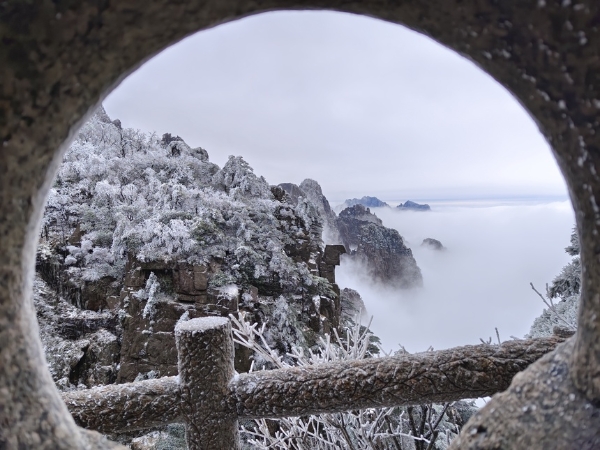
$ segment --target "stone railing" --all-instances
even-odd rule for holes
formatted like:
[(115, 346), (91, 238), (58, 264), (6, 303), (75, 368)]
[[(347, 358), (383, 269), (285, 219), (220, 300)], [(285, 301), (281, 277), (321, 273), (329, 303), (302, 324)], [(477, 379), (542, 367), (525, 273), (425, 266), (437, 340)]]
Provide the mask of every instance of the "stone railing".
[(239, 449), (238, 419), (285, 417), (377, 407), (412, 405), (427, 402), (445, 402), (492, 395), (507, 388), (514, 375), (553, 349), (565, 338), (558, 336), (542, 339), (509, 341), (498, 345), (465, 346), (435, 352), (323, 364), (308, 368), (302, 367), (238, 374), (234, 370), (234, 347), (230, 320), (218, 317), (192, 319), (177, 325), (175, 332), (179, 362), (179, 376), (97, 387), (91, 389), (64, 393), (63, 398), (78, 425), (105, 433), (114, 433), (150, 428), (170, 423), (185, 423), (188, 449)]

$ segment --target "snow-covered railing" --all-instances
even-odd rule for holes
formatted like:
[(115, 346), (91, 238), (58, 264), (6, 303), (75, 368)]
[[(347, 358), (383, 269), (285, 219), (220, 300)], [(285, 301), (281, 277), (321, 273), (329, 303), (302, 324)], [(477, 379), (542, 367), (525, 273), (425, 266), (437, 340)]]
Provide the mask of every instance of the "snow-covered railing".
[(236, 375), (234, 371), (234, 348), (230, 319), (213, 317), (195, 319), (179, 323), (175, 330), (179, 362), (179, 376), (95, 388), (64, 393), (63, 398), (79, 425), (106, 433), (111, 433), (150, 428), (169, 423), (185, 422), (189, 449), (239, 449), (238, 418), (275, 418), (352, 410), (375, 407), (407, 406), (427, 402), (447, 402), (468, 398), (488, 396), (508, 388), (513, 376), (550, 351), (566, 338), (559, 336), (528, 340), (515, 340), (496, 345), (484, 344), (418, 354), (335, 362), (308, 367), (296, 367)]

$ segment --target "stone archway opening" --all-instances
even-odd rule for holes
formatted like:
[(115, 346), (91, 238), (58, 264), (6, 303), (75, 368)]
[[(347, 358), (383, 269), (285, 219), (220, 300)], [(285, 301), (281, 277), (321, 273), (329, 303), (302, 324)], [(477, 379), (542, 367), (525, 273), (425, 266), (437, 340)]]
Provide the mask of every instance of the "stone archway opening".
[[(69, 448), (84, 446), (83, 437), (74, 424), (45, 371), (30, 298), (34, 250), (43, 203), (62, 150), (87, 114), (121, 78), (150, 56), (190, 33), (242, 16), (275, 9), (329, 8), (373, 16), (417, 29), (470, 58), (510, 90), (534, 118), (550, 143), (565, 178), (576, 212), (582, 245), (583, 291), (577, 336), (517, 377), (511, 389), (495, 398), (471, 423), (475, 432), (464, 435), (453, 445), (466, 448), (519, 447), (537, 445), (546, 448), (593, 448), (598, 445), (596, 403), (600, 398), (598, 333), (600, 329), (600, 268), (596, 256), (600, 215), (600, 183), (597, 176), (598, 127), (598, 39), (599, 10), (595, 2), (532, 2), (516, 5), (505, 5), (452, 2), (436, 5), (417, 1), (400, 4), (323, 2), (290, 2), (274, 0), (258, 4), (161, 2), (143, 6), (135, 2), (35, 5), (16, 3), (3, 4), (0, 32), (6, 51), (1, 54), (3, 70), (0, 121), (1, 140), (0, 251), (5, 257), (0, 267), (0, 341), (8, 344), (1, 346), (0, 382), (2, 438), (8, 447)], [(542, 418), (567, 416), (575, 420), (549, 423)]]

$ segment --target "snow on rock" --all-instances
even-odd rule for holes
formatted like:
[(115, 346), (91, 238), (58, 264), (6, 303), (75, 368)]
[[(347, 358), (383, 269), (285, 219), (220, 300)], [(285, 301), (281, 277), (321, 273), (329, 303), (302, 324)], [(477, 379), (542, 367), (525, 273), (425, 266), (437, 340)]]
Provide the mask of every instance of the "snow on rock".
[[(45, 213), (37, 267), (40, 277), (78, 310), (105, 311), (122, 334), (117, 342), (118, 382), (133, 381), (137, 375), (155, 371), (161, 376), (178, 373), (173, 330), (181, 317), (224, 316), (242, 309), (251, 312), (258, 325), (266, 324), (270, 341), (283, 352), (289, 345), (288, 339), (312, 345), (319, 335), (340, 324), (339, 288), (335, 285), (334, 265), (323, 262), (323, 226), (336, 218), (317, 182), (308, 179), (301, 184), (303, 197), (294, 200), (280, 188), (269, 185), (263, 177), (257, 176), (241, 156), (231, 156), (222, 169), (210, 162), (207, 150), (189, 147), (181, 137), (166, 134), (161, 137), (123, 127), (119, 121), (112, 121), (101, 108), (82, 128), (67, 152), (52, 189)], [(114, 344), (99, 336), (92, 338), (86, 334), (87, 344), (77, 337), (68, 344), (47, 339), (48, 345), (58, 349), (62, 345), (71, 357), (57, 371), (63, 379), (74, 367), (97, 367), (97, 362), (80, 363), (82, 352), (96, 351), (96, 339), (113, 349)]]
[(36, 276), (34, 280), (33, 297), (46, 358), (52, 377), (61, 390), (70, 390), (79, 386), (88, 387), (95, 385), (113, 383), (116, 377), (120, 347), (118, 341), (118, 326), (111, 314), (80, 310), (56, 294), (40, 277)]

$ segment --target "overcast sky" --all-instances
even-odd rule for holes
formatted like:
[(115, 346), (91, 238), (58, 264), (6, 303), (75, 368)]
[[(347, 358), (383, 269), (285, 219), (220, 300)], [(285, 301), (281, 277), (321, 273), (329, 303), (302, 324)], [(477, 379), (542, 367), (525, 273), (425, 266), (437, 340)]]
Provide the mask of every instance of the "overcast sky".
[(387, 200), (508, 197), (517, 196), (567, 196), (564, 183), (548, 147), (532, 120), (510, 94), (473, 64), (427, 38), (402, 27), (374, 19), (332, 12), (278, 12), (254, 16), (198, 33), (162, 52), (125, 80), (103, 103), (112, 119), (120, 118), (124, 126), (179, 135), (190, 145), (206, 148), (212, 160), (221, 166), (230, 154), (241, 155), (272, 184), (315, 178), (332, 202), (372, 194)]

